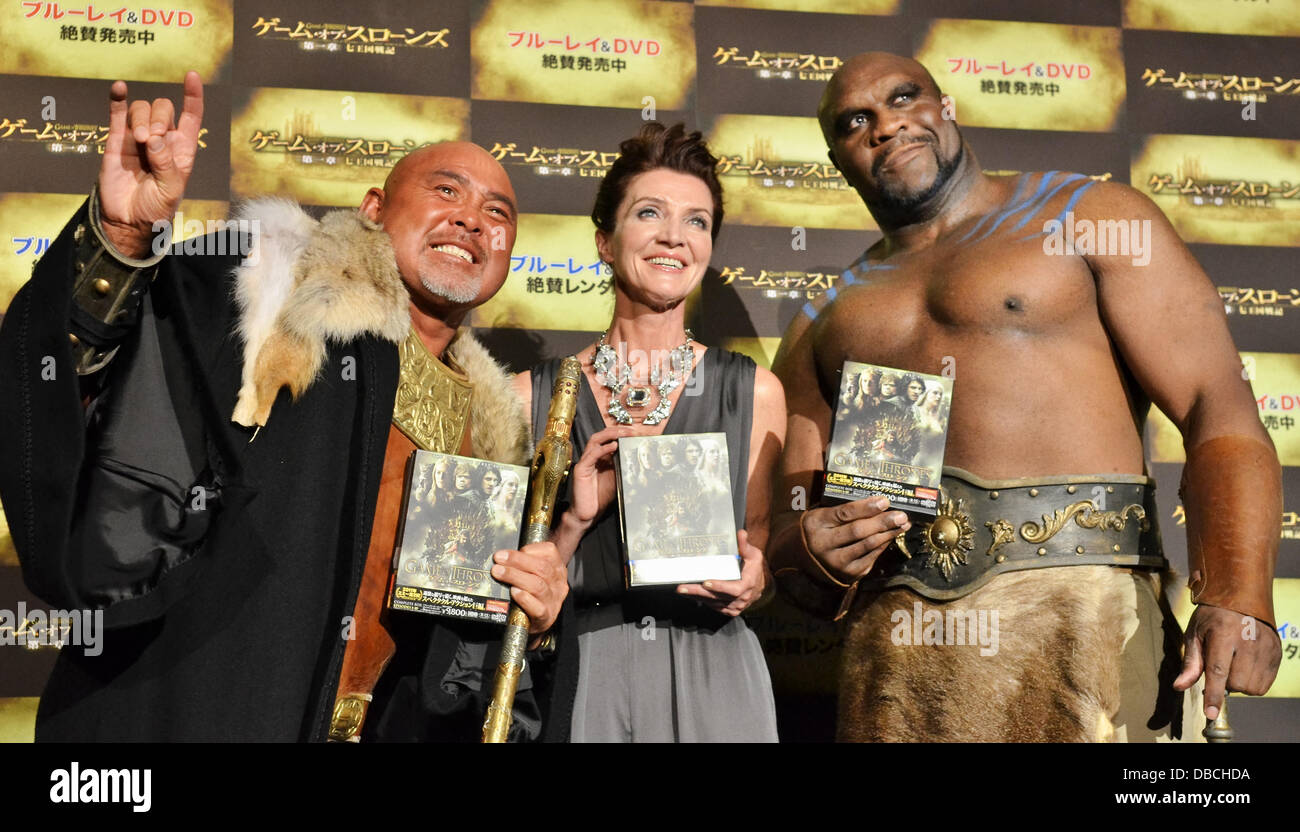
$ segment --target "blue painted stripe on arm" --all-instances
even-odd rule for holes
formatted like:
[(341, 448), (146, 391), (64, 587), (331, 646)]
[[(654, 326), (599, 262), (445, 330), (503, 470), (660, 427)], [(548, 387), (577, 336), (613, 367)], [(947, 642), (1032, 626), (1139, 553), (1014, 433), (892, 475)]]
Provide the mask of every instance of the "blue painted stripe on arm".
[(860, 269), (859, 276), (867, 280), (867, 273), (875, 271), (881, 271), (894, 269), (896, 265), (890, 264), (873, 264), (867, 263), (865, 268)]
[[(996, 220), (975, 242), (982, 241), (996, 231), (999, 226), (1011, 216), (1032, 205), (1040, 200), (1049, 183), (1059, 171), (1054, 170), (1045, 173), (1033, 195), (1003, 212)], [(1068, 177), (1065, 181), (1069, 181)]]
[[(1067, 215), (1072, 211), (1075, 205), (1084, 192), (1094, 184), (1096, 180), (1091, 180), (1075, 190), (1063, 208), (1054, 219), (1063, 226)], [(1021, 242), (1045, 236), (1049, 233), (1045, 230), (1020, 238), (1015, 242)], [(1016, 230), (1016, 227), (1010, 230)]]
[(1057, 215), (1056, 219), (1063, 223), (1067, 214), (1071, 212), (1079, 199), (1084, 192), (1093, 185), (1096, 184), (1096, 180), (1089, 180), (1087, 183), (1080, 187), (1074, 192), (1061, 212)]
[(990, 213), (983, 215), (972, 229), (969, 230), (963, 237), (958, 240), (958, 244), (963, 243), (980, 230), (980, 229), (993, 215), (992, 211)]
[[(1011, 198), (1004, 205), (1015, 205), (1017, 200), (1021, 199), (1028, 183), (1031, 178), (1029, 174), (1022, 174), (1017, 185), (1017, 189)], [(992, 218), (998, 212), (994, 211), (993, 210), (981, 217), (978, 223), (957, 242), (962, 243), (978, 232), (985, 222)], [(1055, 171), (1045, 174), (1045, 178), (1051, 176)], [(1007, 210), (1016, 210), (1013, 208)]]
[(1022, 219), (1008, 229), (1009, 232), (1014, 232), (1024, 227), (1029, 221), (1033, 219), (1048, 201), (1067, 186), (1088, 179), (1080, 175), (1076, 174), (1068, 177), (1035, 202), (1035, 203)]

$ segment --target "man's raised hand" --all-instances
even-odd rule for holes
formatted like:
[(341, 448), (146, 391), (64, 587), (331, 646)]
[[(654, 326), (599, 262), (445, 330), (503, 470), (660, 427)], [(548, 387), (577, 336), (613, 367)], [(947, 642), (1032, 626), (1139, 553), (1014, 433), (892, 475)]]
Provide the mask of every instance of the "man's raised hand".
[(100, 215), (105, 236), (122, 255), (144, 258), (150, 252), (154, 222), (171, 220), (179, 206), (195, 160), (203, 113), (203, 88), (198, 72), (190, 71), (185, 75), (183, 109), (177, 122), (172, 102), (162, 97), (151, 102), (139, 100), (128, 103), (126, 82), (116, 80), (111, 87), (109, 130), (99, 176)]

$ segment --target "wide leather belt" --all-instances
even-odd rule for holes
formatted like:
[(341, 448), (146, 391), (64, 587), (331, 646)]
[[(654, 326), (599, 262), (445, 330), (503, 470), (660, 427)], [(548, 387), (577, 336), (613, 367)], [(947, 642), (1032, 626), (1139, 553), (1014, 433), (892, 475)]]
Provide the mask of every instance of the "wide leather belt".
[(1157, 530), (1154, 480), (1144, 476), (1105, 475), (988, 481), (955, 467), (944, 467), (938, 517), (913, 517), (913, 527), (882, 555), (859, 590), (872, 592), (903, 585), (933, 600), (951, 600), (968, 594), (1003, 572), (1051, 567), (1098, 564), (1163, 570), (1167, 567)]

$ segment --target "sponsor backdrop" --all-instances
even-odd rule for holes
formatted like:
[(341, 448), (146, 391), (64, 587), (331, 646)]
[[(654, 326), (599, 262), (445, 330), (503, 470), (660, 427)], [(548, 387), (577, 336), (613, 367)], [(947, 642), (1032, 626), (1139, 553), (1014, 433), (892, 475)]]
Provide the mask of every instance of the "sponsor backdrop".
[[(599, 180), (644, 118), (684, 122), (705, 132), (720, 159), (729, 210), (709, 274), (690, 308), (698, 338), (770, 362), (785, 326), (802, 306), (836, 286), (842, 272), (879, 234), (856, 195), (829, 164), (814, 115), (825, 82), (847, 57), (864, 50), (889, 50), (919, 58), (953, 98), (965, 135), (990, 173), (1059, 168), (1130, 184), (1157, 201), (1218, 287), (1264, 422), (1282, 454), (1287, 492), (1276, 593), (1284, 653), (1280, 676), (1268, 699), (1234, 698), (1230, 717), (1242, 740), (1300, 740), (1300, 284), (1295, 263), (1300, 239), (1300, 0), (1102, 0), (1069, 4), (982, 0), (550, 0), (383, 0), (368, 4), (313, 0), (191, 0), (162, 3), (0, 0), (0, 312), (94, 181), (106, 133), (108, 80), (124, 77), (133, 97), (178, 96), (184, 70), (196, 68), (206, 83), (205, 132), (184, 212), (187, 220), (221, 217), (233, 200), (264, 193), (283, 193), (317, 210), (355, 204), (403, 155), (428, 142), (473, 139), (505, 164), (519, 194), (522, 214), (507, 287), (471, 318), (494, 350), (517, 368), (590, 344), (608, 320), (612, 303), (608, 274), (598, 261), (588, 214)], [(749, 615), (767, 650), (786, 739), (830, 738), (841, 632), (835, 625), (803, 616), (778, 601)], [(58, 647), (15, 646), (18, 608), (44, 609), (24, 588), (7, 528), (0, 521), (0, 637), (0, 739), (30, 740), (35, 705)], [(1167, 550), (1185, 576), (1186, 552), (1177, 488), (1183, 455), (1177, 430), (1158, 413), (1149, 424), (1149, 444)], [(1175, 608), (1187, 615), (1186, 590), (1173, 589)]]

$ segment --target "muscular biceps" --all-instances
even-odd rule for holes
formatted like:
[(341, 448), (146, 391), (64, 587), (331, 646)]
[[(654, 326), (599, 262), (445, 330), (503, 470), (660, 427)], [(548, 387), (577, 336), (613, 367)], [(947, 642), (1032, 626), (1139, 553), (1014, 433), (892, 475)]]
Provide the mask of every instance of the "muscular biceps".
[(1128, 226), (1129, 246), (1114, 246), (1086, 258), (1096, 278), (1099, 312), (1110, 337), (1142, 390), (1179, 428), (1189, 448), (1216, 436), (1238, 434), (1269, 441), (1262, 427), (1216, 289), (1158, 207), (1145, 196), (1124, 185), (1108, 183), (1093, 189), (1080, 203), (1075, 217), (1092, 221), (1096, 228)]

